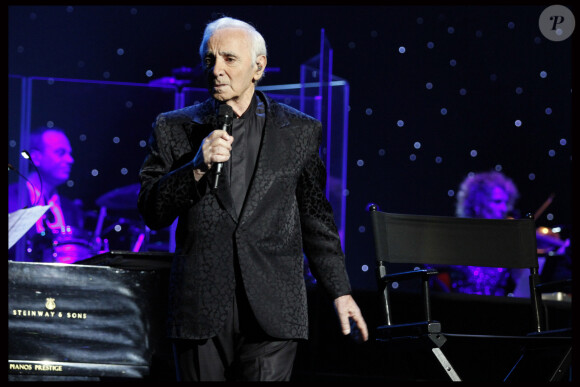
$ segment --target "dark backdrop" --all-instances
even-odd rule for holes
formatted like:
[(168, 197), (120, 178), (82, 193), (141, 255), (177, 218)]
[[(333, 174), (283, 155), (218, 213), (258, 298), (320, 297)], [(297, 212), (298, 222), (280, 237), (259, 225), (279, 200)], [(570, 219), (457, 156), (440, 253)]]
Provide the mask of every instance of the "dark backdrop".
[[(537, 221), (539, 226), (562, 226), (564, 235), (572, 230), (572, 38), (557, 43), (544, 38), (538, 27), (538, 18), (548, 4), (527, 6), (217, 6), (13, 6), (8, 8), (8, 74), (143, 83), (171, 75), (174, 68), (198, 66), (198, 45), (205, 24), (221, 13), (253, 23), (264, 36), (269, 48), (269, 67), (278, 70), (269, 72), (262, 85), (273, 85), (299, 82), (299, 65), (319, 53), (320, 29), (324, 29), (334, 52), (334, 73), (350, 83), (346, 242), (348, 268), (354, 288), (374, 288), (374, 253), (366, 205), (374, 201), (387, 211), (454, 216), (454, 203), (458, 185), (468, 173), (496, 169), (512, 177), (522, 194), (517, 206), (519, 213), (535, 212), (553, 192), (553, 202)], [(9, 150), (18, 148), (18, 128), (8, 127)], [(93, 154), (75, 154), (77, 164)], [(115, 157), (103, 157), (102, 163), (115, 163)], [(152, 121), (158, 111), (143, 119)]]

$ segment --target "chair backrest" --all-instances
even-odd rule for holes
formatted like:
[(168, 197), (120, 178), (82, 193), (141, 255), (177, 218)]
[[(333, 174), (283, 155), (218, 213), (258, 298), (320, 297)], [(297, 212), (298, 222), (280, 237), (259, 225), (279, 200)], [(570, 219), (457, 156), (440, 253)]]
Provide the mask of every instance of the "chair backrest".
[(386, 213), (374, 207), (370, 210), (374, 235), (376, 259), (383, 262), (497, 267), (510, 268), (538, 268), (535, 225), (533, 219), (481, 219)]
[[(383, 284), (384, 313), (387, 324), (391, 323), (388, 289), (384, 281), (386, 274), (384, 263), (394, 263), (475, 266), (507, 268), (526, 268), (530, 270), (529, 284), (534, 330), (539, 333), (545, 325), (541, 302), (541, 295), (536, 286), (539, 282), (536, 232), (534, 220), (531, 216), (523, 219), (481, 219), (438, 216), (388, 213), (380, 211), (375, 204), (369, 207), (374, 237), (378, 278)], [(427, 282), (423, 281), (423, 292), (425, 301), (426, 319), (430, 318), (429, 294)]]

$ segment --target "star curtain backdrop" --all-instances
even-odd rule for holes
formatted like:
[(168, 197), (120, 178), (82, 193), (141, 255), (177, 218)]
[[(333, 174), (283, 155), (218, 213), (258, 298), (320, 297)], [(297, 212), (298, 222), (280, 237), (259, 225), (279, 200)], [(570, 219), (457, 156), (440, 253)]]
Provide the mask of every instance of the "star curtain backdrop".
[[(376, 201), (384, 211), (454, 216), (454, 202), (459, 183), (470, 172), (497, 169), (512, 177), (522, 194), (516, 208), (522, 213), (536, 211), (553, 192), (555, 198), (537, 221), (538, 226), (561, 226), (564, 234), (572, 231), (572, 37), (558, 43), (544, 38), (537, 24), (541, 13), (550, 4), (529, 6), (225, 6), (9, 6), (8, 31), (9, 75), (72, 78), (90, 80), (146, 83), (175, 74), (175, 69), (187, 68), (195, 87), (204, 87), (198, 71), (199, 60), (197, 52), (204, 25), (221, 13), (253, 23), (268, 42), (270, 70), (261, 85), (299, 83), (299, 65), (319, 52), (320, 32), (323, 28), (334, 51), (333, 72), (350, 84), (349, 129), (346, 191), (346, 250), (349, 273), (355, 288), (374, 288), (374, 254), (366, 205)], [(156, 113), (151, 111), (139, 122), (112, 122), (121, 130), (142, 131), (146, 138)], [(16, 128), (8, 128), (9, 164), (18, 165), (19, 139)], [(74, 153), (77, 165), (99, 156), (102, 163), (118, 163), (118, 155), (97, 155), (95, 150)], [(143, 159), (143, 150), (138, 147), (134, 154), (121, 156)], [(13, 115), (12, 103), (19, 95), (10, 95), (8, 112)], [(69, 130), (81, 130), (73, 125), (53, 123)], [(92, 176), (82, 176), (83, 184), (91, 184)], [(99, 101), (86, 109), (99, 110)], [(126, 171), (135, 176), (138, 171)]]

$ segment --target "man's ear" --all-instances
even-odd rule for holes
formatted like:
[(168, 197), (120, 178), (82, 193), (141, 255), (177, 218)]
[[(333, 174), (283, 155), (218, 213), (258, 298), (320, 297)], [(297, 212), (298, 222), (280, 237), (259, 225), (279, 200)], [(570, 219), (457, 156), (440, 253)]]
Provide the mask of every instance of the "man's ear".
[(256, 59), (256, 71), (254, 77), (256, 81), (260, 79), (263, 75), (267, 64), (267, 60), (266, 56), (262, 55)]
[(30, 153), (30, 157), (32, 162), (38, 167), (40, 163), (40, 159), (42, 158), (41, 152), (39, 150), (33, 149), (28, 153)]

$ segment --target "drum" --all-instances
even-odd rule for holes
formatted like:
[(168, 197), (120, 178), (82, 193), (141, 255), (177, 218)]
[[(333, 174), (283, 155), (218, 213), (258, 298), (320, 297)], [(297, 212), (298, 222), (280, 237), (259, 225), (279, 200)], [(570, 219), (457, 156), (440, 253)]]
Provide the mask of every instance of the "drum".
[(68, 226), (63, 230), (53, 230), (53, 262), (70, 264), (85, 259), (90, 258), (97, 254), (97, 251), (92, 246), (90, 233), (84, 230), (75, 229), (69, 226)]
[(145, 226), (143, 222), (138, 220), (120, 217), (104, 223), (107, 227), (100, 234), (103, 244), (102, 250), (106, 251), (118, 250), (127, 251), (140, 251), (139, 247), (141, 244), (145, 234)]

